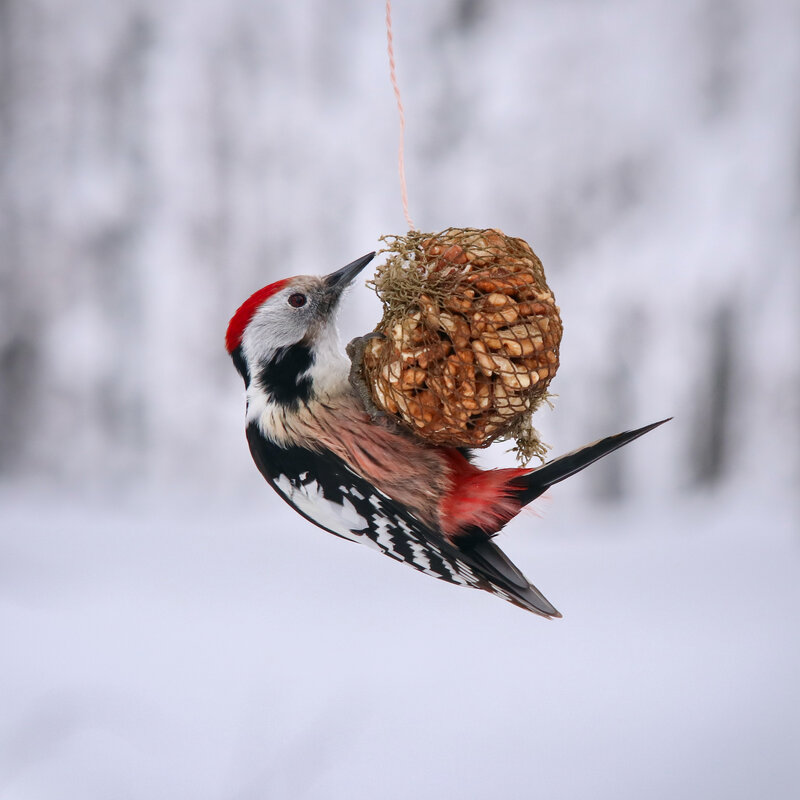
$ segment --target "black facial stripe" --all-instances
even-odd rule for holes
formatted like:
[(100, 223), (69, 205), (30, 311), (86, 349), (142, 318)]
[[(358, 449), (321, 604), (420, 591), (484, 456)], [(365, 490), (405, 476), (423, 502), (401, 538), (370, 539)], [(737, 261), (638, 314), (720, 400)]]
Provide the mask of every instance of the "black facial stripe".
[(313, 351), (305, 344), (300, 342), (290, 346), (279, 348), (271, 360), (259, 370), (258, 377), (263, 388), (275, 402), (295, 408), (301, 402), (307, 402), (311, 395), (312, 382), (307, 373), (314, 360)]
[(246, 361), (243, 356), (241, 345), (240, 345), (230, 354), (235, 367), (244, 380), (245, 388), (249, 387), (250, 380), (250, 376)]

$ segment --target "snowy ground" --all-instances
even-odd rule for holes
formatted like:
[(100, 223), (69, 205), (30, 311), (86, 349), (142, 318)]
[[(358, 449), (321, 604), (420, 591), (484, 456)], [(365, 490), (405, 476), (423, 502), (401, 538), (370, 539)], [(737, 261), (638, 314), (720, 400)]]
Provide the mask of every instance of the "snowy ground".
[(520, 519), (502, 536), (507, 549), (566, 617), (550, 623), (479, 592), (451, 587), (309, 527), (263, 489), (263, 497), (232, 502), (79, 500), (7, 491), (0, 498), (0, 795), (4, 800), (144, 798), (475, 798), (483, 797), (602, 798), (795, 798), (800, 796), (800, 688), (800, 625), (800, 539), (796, 530), (797, 510), (786, 500), (766, 498), (726, 502), (705, 497), (674, 504), (569, 509), (554, 491), (544, 519)]

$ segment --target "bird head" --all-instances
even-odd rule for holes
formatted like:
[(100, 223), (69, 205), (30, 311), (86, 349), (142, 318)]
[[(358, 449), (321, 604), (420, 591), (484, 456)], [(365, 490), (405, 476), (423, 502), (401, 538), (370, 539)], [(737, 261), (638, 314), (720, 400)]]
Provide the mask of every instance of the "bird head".
[(309, 393), (315, 372), (324, 372), (328, 361), (343, 359), (339, 349), (336, 319), (339, 302), (345, 289), (374, 257), (374, 251), (325, 276), (299, 276), (278, 281), (259, 289), (242, 304), (230, 320), (226, 335), (226, 347), (248, 388), (254, 380), (276, 400), (296, 401)]

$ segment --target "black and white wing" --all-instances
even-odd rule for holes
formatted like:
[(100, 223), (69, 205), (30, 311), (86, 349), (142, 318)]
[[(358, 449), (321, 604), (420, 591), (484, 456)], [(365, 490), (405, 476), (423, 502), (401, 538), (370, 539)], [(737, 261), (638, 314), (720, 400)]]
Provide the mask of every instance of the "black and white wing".
[(331, 453), (321, 454), (298, 446), (282, 447), (264, 437), (254, 422), (247, 427), (247, 436), (253, 458), (261, 473), (280, 496), (300, 514), (315, 525), (342, 538), (368, 545), (431, 576), (456, 584), (486, 590), (516, 605), (546, 617), (559, 617), (559, 613), (491, 541), (458, 546), (422, 523), (403, 506), (394, 501), (348, 467), (346, 463)]

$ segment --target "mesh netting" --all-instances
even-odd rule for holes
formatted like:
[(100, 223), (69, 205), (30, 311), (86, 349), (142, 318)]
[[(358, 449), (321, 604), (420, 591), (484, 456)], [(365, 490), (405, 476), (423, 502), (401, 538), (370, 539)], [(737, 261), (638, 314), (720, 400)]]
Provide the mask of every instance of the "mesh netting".
[(412, 232), (403, 237), (384, 237), (389, 256), (370, 282), (384, 304), (384, 316), (376, 329), (381, 335), (365, 343), (361, 372), (374, 404), (434, 444), (480, 448), (499, 438), (516, 438), (518, 454), (524, 461), (545, 451), (530, 423), (531, 414), (547, 395), (547, 387), (556, 373), (562, 328), (557, 305), (546, 283), (542, 264), (525, 241), (507, 236), (497, 230), (451, 228), (437, 234)]

